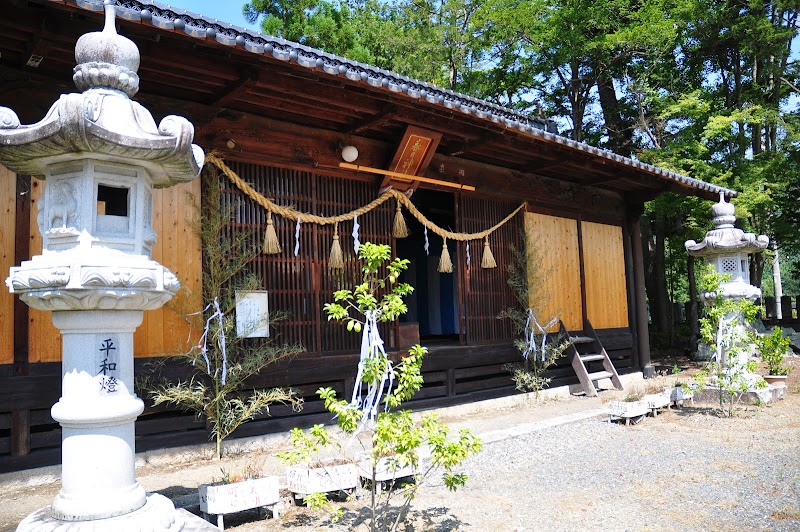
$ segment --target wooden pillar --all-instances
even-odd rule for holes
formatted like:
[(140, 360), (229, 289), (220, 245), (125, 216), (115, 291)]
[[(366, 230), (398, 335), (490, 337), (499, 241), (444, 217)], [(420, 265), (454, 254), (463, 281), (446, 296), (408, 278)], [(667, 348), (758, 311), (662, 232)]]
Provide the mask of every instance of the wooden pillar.
[(792, 320), (793, 316), (792, 311), (792, 300), (791, 296), (782, 296), (780, 299), (780, 303), (782, 320)]
[(764, 305), (766, 312), (766, 319), (776, 319), (777, 313), (776, 301), (774, 297), (764, 297)]
[(654, 375), (654, 369), (651, 363), (646, 298), (644, 265), (641, 238), (641, 229), (640, 220), (636, 219), (631, 225), (631, 234), (634, 270), (635, 297), (637, 338), (638, 342), (639, 365), (645, 377), (650, 377)]
[[(16, 181), (16, 187), (15, 252), (15, 264), (19, 265), (23, 261), (31, 259), (30, 252), (31, 180), (31, 176), (18, 175)], [(14, 297), (14, 371), (15, 375), (27, 375), (29, 371), (29, 307), (17, 297)], [(2, 275), (8, 275), (7, 269)]]
[(629, 220), (623, 226), (623, 245), (625, 268), (627, 297), (628, 301), (628, 326), (632, 334), (631, 357), (631, 361), (638, 361), (639, 357), (638, 334), (636, 302), (635, 272), (633, 254), (633, 248), (637, 245), (641, 246), (641, 244), (633, 239), (631, 232), (631, 221)]
[(30, 453), (30, 444), (31, 438), (30, 433), (31, 419), (30, 410), (21, 410), (11, 412), (11, 452), (12, 456), (22, 456)]

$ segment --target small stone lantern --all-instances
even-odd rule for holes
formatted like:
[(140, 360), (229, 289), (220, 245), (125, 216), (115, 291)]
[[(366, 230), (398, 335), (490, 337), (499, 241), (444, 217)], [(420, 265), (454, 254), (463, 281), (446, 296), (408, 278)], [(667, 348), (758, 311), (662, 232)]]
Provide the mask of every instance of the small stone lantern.
[[(714, 229), (707, 232), (705, 238), (699, 243), (692, 240), (686, 241), (685, 246), (690, 255), (704, 258), (720, 274), (729, 274), (731, 279), (720, 284), (720, 297), (731, 299), (746, 299), (754, 301), (761, 296), (761, 289), (750, 284), (748, 254), (764, 252), (770, 240), (764, 235), (757, 236), (751, 233), (747, 233), (733, 226), (736, 220), (734, 205), (726, 202), (724, 197), (721, 193), (719, 203), (712, 206)], [(717, 362), (723, 365), (746, 365), (748, 353), (743, 352), (740, 360), (725, 360), (725, 351)], [(705, 300), (712, 299), (718, 294), (700, 294)], [(742, 317), (738, 316), (738, 327), (743, 328)]]
[(134, 43), (116, 33), (114, 7), (107, 2), (104, 31), (86, 34), (78, 40), (73, 80), (81, 92), (62, 95), (39, 123), (21, 126), (15, 112), (0, 106), (0, 163), (18, 173), (29, 174), (47, 181), (37, 220), (43, 239), (43, 253), (12, 269), (6, 285), (31, 307), (52, 312), (53, 322), (63, 335), (62, 396), (52, 409), (52, 417), (62, 425), (62, 489), (51, 506), (29, 515), (17, 530), (180, 530), (184, 525), (169, 499), (159, 495), (147, 495), (134, 476), (134, 423), (144, 404), (133, 392), (133, 332), (142, 323), (143, 311), (159, 308), (180, 289), (176, 276), (149, 257), (156, 236), (152, 228), (152, 190), (196, 179), (204, 161), (203, 151), (192, 143), (194, 128), (184, 117), (168, 116), (157, 126), (148, 110), (130, 99), (138, 90), (139, 51)]

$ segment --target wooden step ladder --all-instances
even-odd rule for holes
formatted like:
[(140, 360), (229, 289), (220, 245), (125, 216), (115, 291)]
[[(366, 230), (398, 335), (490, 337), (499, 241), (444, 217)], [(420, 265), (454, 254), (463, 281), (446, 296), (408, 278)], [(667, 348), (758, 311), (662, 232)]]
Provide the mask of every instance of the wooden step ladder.
[[(561, 337), (568, 339), (569, 344), (566, 350), (567, 355), (584, 391), (587, 396), (597, 396), (596, 380), (609, 378), (616, 389), (623, 390), (623, 385), (613, 364), (591, 324), (586, 319), (585, 330), (576, 335), (570, 335), (563, 323), (559, 320)], [(589, 372), (588, 367), (596, 368), (601, 361), (603, 370)]]

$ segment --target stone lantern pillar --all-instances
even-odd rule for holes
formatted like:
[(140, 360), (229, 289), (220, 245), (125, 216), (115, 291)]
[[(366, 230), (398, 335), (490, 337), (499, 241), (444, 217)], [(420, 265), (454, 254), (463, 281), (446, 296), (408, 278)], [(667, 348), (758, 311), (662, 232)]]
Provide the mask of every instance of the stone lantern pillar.
[(133, 332), (142, 323), (143, 311), (159, 308), (180, 289), (176, 276), (149, 257), (156, 236), (152, 228), (152, 190), (196, 179), (203, 164), (204, 152), (192, 143), (194, 128), (184, 117), (168, 116), (157, 126), (148, 110), (130, 99), (138, 90), (139, 51), (134, 43), (116, 33), (114, 6), (107, 5), (104, 31), (86, 34), (77, 41), (73, 81), (81, 92), (62, 95), (39, 123), (21, 126), (13, 110), (0, 107), (0, 162), (15, 172), (29, 174), (47, 181), (37, 220), (43, 239), (43, 253), (11, 269), (6, 285), (31, 307), (52, 312), (53, 322), (63, 335), (62, 396), (52, 408), (52, 417), (62, 425), (62, 489), (51, 505), (27, 517), (17, 530), (180, 530), (184, 525), (168, 498), (147, 494), (136, 480), (134, 468), (134, 423), (144, 406), (133, 390)]
[[(734, 227), (736, 219), (733, 205), (726, 202), (721, 193), (719, 203), (712, 206), (714, 229), (707, 232), (705, 238), (699, 243), (692, 240), (686, 241), (685, 246), (690, 255), (704, 258), (720, 274), (729, 274), (731, 279), (720, 284), (720, 297), (736, 300), (743, 299), (754, 301), (761, 296), (761, 290), (750, 284), (748, 253), (762, 253), (770, 241), (766, 235), (757, 236)], [(743, 349), (736, 360), (729, 360), (727, 356), (728, 348), (721, 346), (721, 357), (716, 361), (724, 367), (739, 366), (743, 368), (750, 354)], [(744, 326), (742, 317), (728, 315), (725, 319), (736, 319), (732, 326), (741, 330)], [(715, 298), (717, 294), (700, 294), (705, 301)]]

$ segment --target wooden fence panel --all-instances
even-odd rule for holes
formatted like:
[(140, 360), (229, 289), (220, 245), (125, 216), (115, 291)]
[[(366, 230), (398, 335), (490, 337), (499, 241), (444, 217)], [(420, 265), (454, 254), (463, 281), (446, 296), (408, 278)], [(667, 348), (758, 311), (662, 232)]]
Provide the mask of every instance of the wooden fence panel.
[(584, 251), (584, 264), (586, 292), (587, 317), (595, 329), (628, 327), (628, 309), (622, 227), (583, 221), (582, 228)]
[[(15, 254), (16, 250), (15, 241), (16, 237), (15, 232), (17, 180), (15, 173), (0, 165), (0, 279), (4, 279), (8, 274), (9, 268), (15, 264)], [(3, 285), (0, 289), (0, 364), (9, 364), (14, 362), (14, 296)]]
[(526, 254), (529, 265), (529, 284), (530, 302), (539, 322), (543, 325), (553, 317), (557, 317), (563, 321), (568, 330), (583, 330), (580, 260), (578, 246), (577, 220), (534, 213), (526, 213), (525, 218), (526, 242)]

